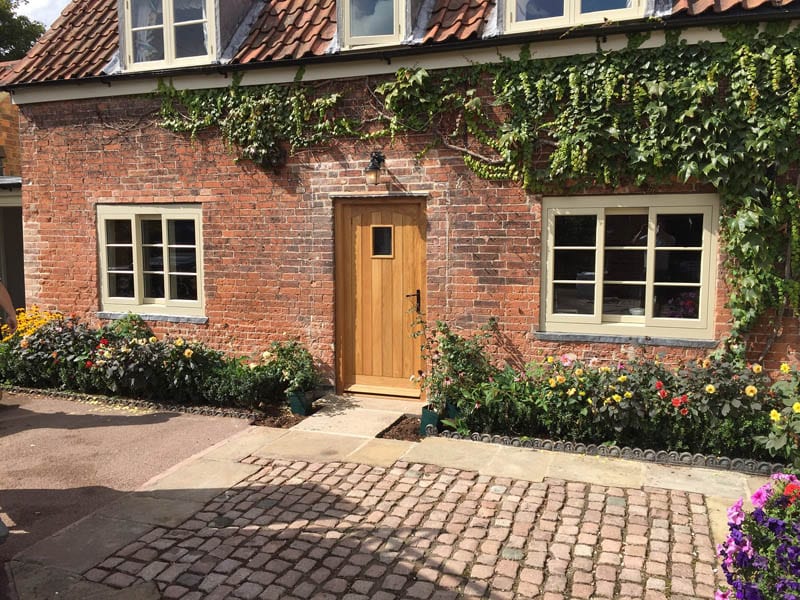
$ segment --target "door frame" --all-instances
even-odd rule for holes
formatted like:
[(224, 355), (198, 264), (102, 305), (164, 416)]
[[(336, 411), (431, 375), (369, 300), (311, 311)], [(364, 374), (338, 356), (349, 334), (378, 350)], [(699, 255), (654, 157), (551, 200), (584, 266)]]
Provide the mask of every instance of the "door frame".
[[(343, 280), (343, 248), (339, 242), (349, 234), (342, 222), (342, 208), (346, 206), (379, 206), (384, 207), (392, 205), (418, 205), (420, 220), (419, 226), (423, 232), (423, 255), (422, 274), (420, 283), (421, 305), (421, 312), (425, 313), (427, 293), (427, 207), (428, 193), (422, 194), (398, 194), (386, 195), (360, 194), (332, 196), (333, 204), (334, 280), (334, 368), (336, 393), (344, 393), (344, 364), (343, 356), (345, 333), (342, 329), (346, 307), (344, 300), (345, 292), (338, 284)], [(409, 394), (398, 389), (396, 394), (380, 392), (370, 392), (371, 395), (383, 395), (409, 399)], [(360, 393), (351, 391), (346, 393)]]

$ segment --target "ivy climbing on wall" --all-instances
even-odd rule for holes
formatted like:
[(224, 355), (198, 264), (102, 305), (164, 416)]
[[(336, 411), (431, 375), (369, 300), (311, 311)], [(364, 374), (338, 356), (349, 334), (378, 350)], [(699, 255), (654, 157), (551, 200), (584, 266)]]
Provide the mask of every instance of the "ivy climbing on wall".
[(678, 31), (667, 32), (664, 44), (645, 48), (646, 34), (631, 35), (626, 49), (540, 60), (525, 50), (519, 57), (492, 64), (429, 73), (423, 69), (399, 69), (393, 78), (369, 90), (381, 119), (381, 130), (363, 134), (352, 119), (332, 115), (343, 99), (337, 94), (314, 96), (298, 82), (289, 86), (269, 86), (186, 92), (162, 86), (164, 126), (192, 133), (213, 125), (245, 157), (272, 168), (284, 161), (283, 147), (294, 150), (342, 136), (388, 138), (409, 133), (430, 134), (431, 141), (461, 152), (467, 165), (480, 177), (517, 180), (527, 191), (564, 194), (601, 187), (636, 186), (644, 190), (660, 185), (690, 181), (717, 188), (722, 202), (721, 233), (725, 252), (735, 336), (743, 336), (772, 308), (776, 332), (786, 308), (800, 309), (800, 202), (797, 177), (800, 164), (800, 28), (790, 29), (787, 24), (738, 26), (724, 30), (725, 42), (686, 44)]

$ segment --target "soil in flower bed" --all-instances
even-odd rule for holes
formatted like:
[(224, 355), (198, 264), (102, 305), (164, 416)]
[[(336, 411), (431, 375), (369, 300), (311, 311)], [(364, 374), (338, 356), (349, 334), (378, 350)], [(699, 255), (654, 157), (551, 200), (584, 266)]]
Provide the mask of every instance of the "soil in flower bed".
[(258, 426), (263, 426), (277, 428), (290, 428), (304, 420), (305, 416), (294, 414), (285, 405), (274, 405), (270, 404), (260, 411), (264, 414), (253, 420), (253, 425)]
[(377, 437), (385, 439), (390, 439), (416, 442), (420, 441), (419, 429), (420, 427), (420, 417), (405, 415), (388, 428), (379, 434)]

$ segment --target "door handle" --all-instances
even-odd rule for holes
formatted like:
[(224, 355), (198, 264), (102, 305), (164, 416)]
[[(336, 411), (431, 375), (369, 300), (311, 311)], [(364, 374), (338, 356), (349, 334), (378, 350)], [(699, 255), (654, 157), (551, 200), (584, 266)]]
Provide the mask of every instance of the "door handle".
[(405, 295), (406, 298), (415, 298), (416, 306), (415, 304), (415, 309), (417, 313), (421, 313), (421, 290), (417, 289), (415, 293)]

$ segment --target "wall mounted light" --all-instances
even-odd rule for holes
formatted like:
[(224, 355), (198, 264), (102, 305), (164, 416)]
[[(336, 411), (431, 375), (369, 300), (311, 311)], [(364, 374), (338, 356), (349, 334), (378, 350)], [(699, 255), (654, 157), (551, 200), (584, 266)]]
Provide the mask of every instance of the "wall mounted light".
[(380, 151), (373, 151), (370, 156), (370, 161), (366, 169), (365, 168), (366, 181), (368, 185), (377, 185), (380, 180), (380, 174), (385, 161), (385, 155)]

